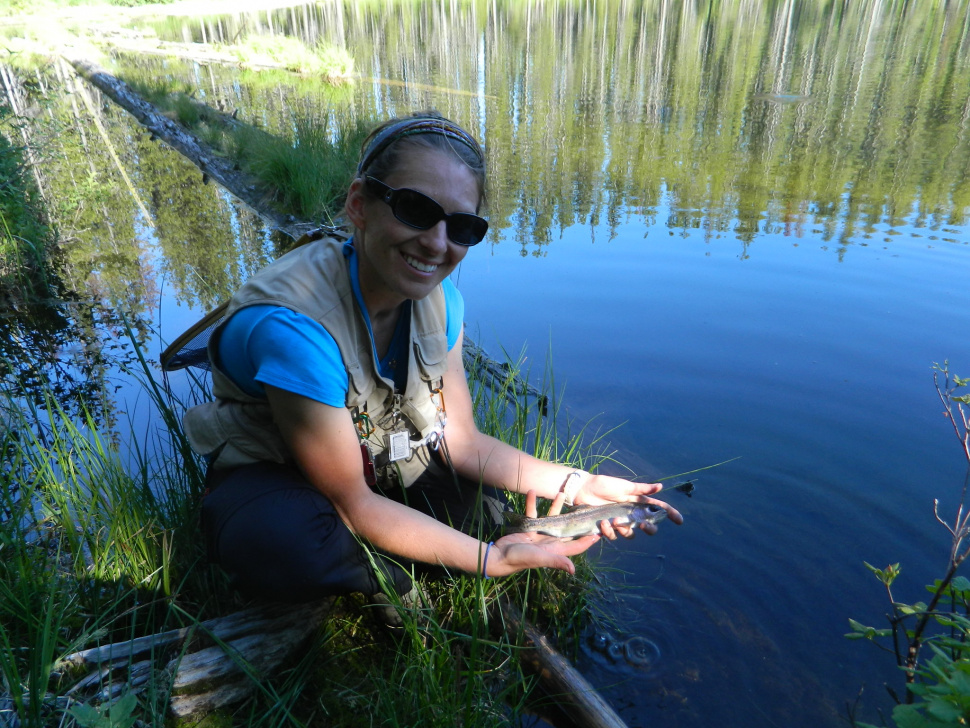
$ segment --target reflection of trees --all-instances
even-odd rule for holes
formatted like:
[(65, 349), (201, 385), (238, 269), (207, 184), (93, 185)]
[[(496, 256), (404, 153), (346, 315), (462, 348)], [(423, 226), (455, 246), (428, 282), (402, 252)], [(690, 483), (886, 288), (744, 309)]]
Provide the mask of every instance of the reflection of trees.
[(825, 238), (844, 245), (857, 232), (897, 225), (915, 210), (920, 225), (965, 224), (970, 195), (967, 177), (970, 80), (966, 34), (967, 0), (958, 0), (941, 9), (932, 3), (867, 3), (828, 4), (731, 0), (712, 5), (661, 0), (591, 4), (505, 1), (480, 5), (433, 0), (366, 6), (337, 3), (244, 16), (170, 21), (179, 37), (230, 38), (240, 32), (286, 32), (312, 42), (347, 43), (362, 74), (487, 93), (489, 98), (378, 86), (357, 98), (351, 114), (380, 116), (430, 105), (477, 130), (484, 124), (493, 182), (490, 215), (494, 228), (513, 227), (522, 248), (536, 251), (573, 223), (617, 225), (627, 205), (652, 218), (663, 190), (669, 193), (669, 227), (685, 230), (701, 226), (710, 234), (732, 231), (748, 242), (764, 230), (800, 235), (810, 218)]
[(149, 140), (146, 134), (138, 134), (132, 142), (139, 161), (139, 171), (148, 191), (149, 206), (155, 223), (155, 235), (164, 255), (161, 266), (167, 281), (174, 283), (182, 298), (190, 304), (208, 307), (223, 299), (227, 292), (237, 287), (241, 279), (235, 241), (232, 234), (232, 210), (215, 185), (201, 184), (201, 175), (196, 167), (163, 145)]

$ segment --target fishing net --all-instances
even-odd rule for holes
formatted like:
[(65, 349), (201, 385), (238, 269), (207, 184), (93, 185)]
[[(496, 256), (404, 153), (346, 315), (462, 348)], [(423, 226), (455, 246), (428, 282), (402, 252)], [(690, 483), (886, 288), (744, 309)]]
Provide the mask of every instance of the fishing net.
[[(213, 332), (225, 317), (228, 302), (224, 302), (214, 309), (183, 333), (169, 346), (162, 353), (160, 359), (162, 370), (168, 372), (193, 367), (207, 371), (211, 369), (207, 348)], [(290, 250), (326, 237), (334, 237), (344, 241), (350, 238), (349, 232), (341, 228), (325, 226), (306, 232), (291, 246)]]
[(211, 367), (208, 355), (208, 344), (214, 330), (225, 317), (225, 312), (228, 306), (227, 301), (211, 311), (203, 318), (178, 337), (162, 354), (160, 358), (162, 370), (166, 372), (178, 370), (188, 367), (194, 367), (208, 371)]

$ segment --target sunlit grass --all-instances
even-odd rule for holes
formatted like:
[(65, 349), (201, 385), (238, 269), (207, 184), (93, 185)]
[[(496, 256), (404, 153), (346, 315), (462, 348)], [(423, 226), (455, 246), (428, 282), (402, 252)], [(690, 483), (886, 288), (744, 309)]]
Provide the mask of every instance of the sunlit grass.
[(244, 66), (257, 67), (261, 65), (282, 65), (285, 69), (307, 75), (316, 75), (333, 84), (347, 83), (352, 77), (354, 69), (354, 60), (345, 49), (327, 45), (311, 48), (298, 39), (282, 35), (254, 35), (248, 36), (241, 44), (227, 47), (240, 61)]
[(350, 180), (350, 172), (355, 168), (361, 140), (366, 136), (367, 126), (363, 123), (335, 134), (327, 127), (305, 118), (296, 118), (293, 123), (294, 138), (290, 140), (267, 134), (251, 127), (244, 126), (226, 133), (222, 145), (228, 155), (272, 190), (279, 206), (304, 219), (333, 221), (339, 214)]

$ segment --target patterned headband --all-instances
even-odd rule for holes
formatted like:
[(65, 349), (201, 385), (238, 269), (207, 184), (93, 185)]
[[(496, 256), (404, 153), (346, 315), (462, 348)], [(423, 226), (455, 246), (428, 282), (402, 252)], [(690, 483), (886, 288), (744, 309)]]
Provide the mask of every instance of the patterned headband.
[(432, 117), (414, 117), (395, 123), (384, 129), (376, 135), (365, 150), (357, 169), (359, 175), (368, 168), (378, 156), (386, 150), (390, 145), (403, 137), (420, 134), (435, 134), (448, 137), (462, 143), (474, 152), (480, 160), (484, 160), (484, 156), (480, 146), (471, 136), (460, 127), (447, 119)]

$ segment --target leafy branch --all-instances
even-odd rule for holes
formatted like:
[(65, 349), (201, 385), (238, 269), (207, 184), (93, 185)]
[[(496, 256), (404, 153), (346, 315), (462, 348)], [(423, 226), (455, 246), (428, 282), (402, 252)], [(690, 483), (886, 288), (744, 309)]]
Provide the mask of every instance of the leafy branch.
[[(934, 384), (944, 408), (944, 415), (950, 422), (962, 448), (968, 467), (957, 511), (951, 523), (939, 515), (939, 501), (934, 498), (934, 517), (951, 535), (950, 551), (945, 575), (926, 587), (932, 595), (928, 603), (906, 604), (895, 600), (891, 586), (901, 571), (898, 563), (879, 569), (867, 563), (865, 565), (885, 587), (893, 611), (888, 616), (890, 629), (876, 629), (850, 619), (851, 632), (846, 636), (853, 639), (867, 639), (896, 655), (897, 664), (905, 671), (906, 696), (902, 701), (888, 685), (889, 692), (898, 704), (893, 712), (893, 721), (901, 728), (920, 728), (924, 726), (965, 725), (970, 717), (970, 615), (970, 580), (956, 574), (970, 554), (970, 508), (966, 502), (970, 475), (970, 395), (959, 393), (970, 381), (952, 374), (945, 360), (943, 365), (934, 364)], [(920, 663), (921, 650), (928, 643), (935, 654), (924, 668)], [(876, 639), (892, 638), (892, 648), (879, 644)], [(934, 623), (943, 629), (929, 634), (928, 628)], [(850, 710), (852, 725), (867, 726), (857, 722)]]

